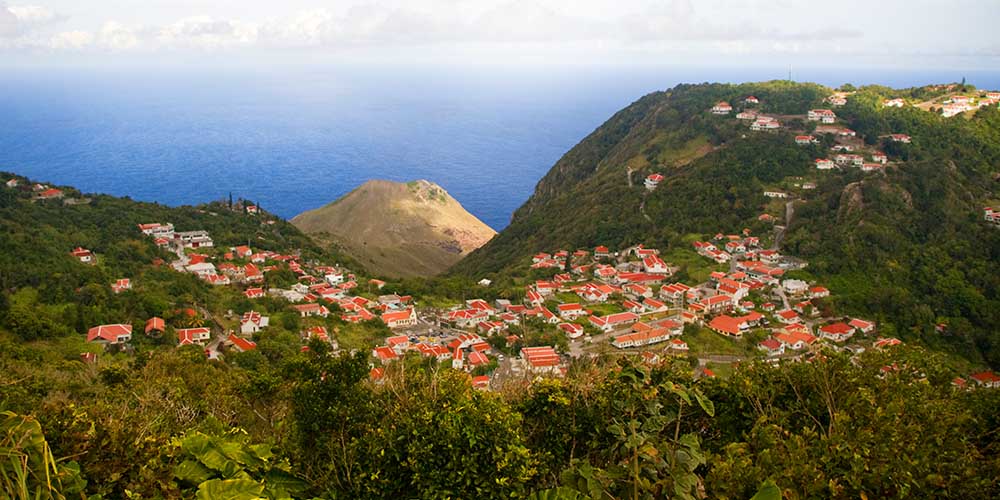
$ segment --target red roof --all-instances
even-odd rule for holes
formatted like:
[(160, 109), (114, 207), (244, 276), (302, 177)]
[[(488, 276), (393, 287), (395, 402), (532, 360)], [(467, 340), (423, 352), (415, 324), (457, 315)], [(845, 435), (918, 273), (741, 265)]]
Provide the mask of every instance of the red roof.
[(724, 332), (733, 335), (740, 335), (740, 320), (726, 315), (721, 315), (716, 317), (710, 322), (709, 327), (712, 329)]
[(976, 373), (970, 375), (970, 379), (971, 378), (982, 384), (993, 384), (1000, 383), (1000, 376), (999, 376), (991, 371), (984, 371)]
[(245, 339), (234, 334), (230, 334), (228, 339), (235, 347), (241, 351), (247, 351), (252, 350), (256, 348), (256, 343), (250, 340)]
[(854, 328), (842, 322), (836, 323), (820, 327), (820, 331), (827, 334), (836, 335), (845, 335), (853, 332)]
[(108, 325), (102, 325), (89, 329), (87, 339), (87, 341), (103, 340), (109, 342), (117, 342), (119, 336), (128, 335), (132, 335), (132, 325), (126, 324), (110, 324)]
[(162, 332), (165, 328), (165, 323), (163, 319), (158, 317), (152, 317), (146, 322), (145, 329), (145, 333), (149, 333), (154, 330)]
[(759, 345), (768, 349), (772, 351), (778, 350), (783, 345), (779, 341), (773, 338), (767, 338), (759, 343)]

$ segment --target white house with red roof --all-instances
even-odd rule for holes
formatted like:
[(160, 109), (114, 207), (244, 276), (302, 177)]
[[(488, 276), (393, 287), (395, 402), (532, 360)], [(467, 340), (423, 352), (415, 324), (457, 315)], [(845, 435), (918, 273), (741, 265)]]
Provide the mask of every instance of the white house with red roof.
[(744, 101), (745, 104), (759, 104), (760, 101), (756, 97), (751, 95), (745, 98)]
[(201, 327), (197, 328), (193, 328), (177, 329), (176, 331), (178, 338), (178, 344), (183, 346), (192, 344), (203, 345), (211, 339), (211, 330), (206, 327)]
[(969, 376), (969, 378), (976, 382), (980, 387), (989, 388), (1000, 388), (1000, 376), (991, 371), (981, 371), (983, 372), (974, 373)]
[(301, 317), (310, 317), (314, 316), (327, 317), (330, 312), (326, 306), (316, 303), (309, 303), (307, 304), (301, 304), (291, 306), (299, 313)]
[(836, 342), (843, 342), (851, 338), (855, 332), (855, 328), (842, 322), (835, 323), (823, 326), (818, 329), (821, 338), (830, 340)]
[(773, 337), (770, 337), (758, 343), (758, 349), (765, 352), (769, 356), (778, 356), (784, 354), (785, 345)]
[(521, 351), (521, 357), (527, 370), (533, 373), (542, 373), (559, 374), (560, 358), (552, 346), (541, 346), (539, 347), (524, 347)]
[(575, 339), (583, 336), (584, 332), (584, 327), (578, 324), (572, 323), (560, 323), (557, 327), (561, 330), (566, 334), (568, 338)]
[(907, 144), (911, 143), (911, 136), (904, 134), (892, 134), (888, 137), (894, 142), (906, 143)]
[(583, 308), (582, 304), (576, 303), (565, 303), (557, 305), (557, 309), (560, 317), (571, 321), (588, 314), (588, 311)]
[(257, 312), (252, 310), (243, 314), (241, 318), (241, 325), (240, 329), (241, 333), (245, 335), (257, 333), (258, 332), (269, 325), (269, 317), (263, 316)]
[(374, 348), (372, 352), (374, 358), (381, 362), (382, 364), (386, 364), (397, 359), (399, 357), (394, 349), (388, 346), (380, 346)]
[(714, 105), (711, 109), (711, 113), (718, 115), (726, 115), (730, 113), (733, 109), (731, 105), (728, 102), (722, 101)]
[(590, 316), (589, 321), (591, 324), (600, 330), (606, 332), (611, 332), (616, 328), (630, 324), (639, 320), (638, 314), (625, 311), (627, 312), (615, 313), (602, 317), (594, 316)]
[(256, 343), (251, 340), (243, 338), (234, 334), (230, 334), (226, 340), (226, 344), (230, 346), (238, 352), (247, 352), (256, 348)]
[(775, 316), (778, 321), (785, 324), (800, 323), (801, 319), (798, 314), (794, 311), (790, 309), (786, 309), (776, 312)]
[(615, 336), (611, 343), (614, 347), (622, 349), (624, 348), (639, 347), (667, 341), (671, 340), (671, 332), (665, 328), (651, 328), (651, 329)]
[(381, 315), (382, 321), (390, 328), (395, 328), (413, 326), (417, 324), (417, 316), (414, 308), (411, 307), (404, 310), (386, 312)]
[(809, 110), (807, 113), (807, 119), (810, 121), (818, 121), (825, 124), (831, 124), (836, 121), (836, 117), (835, 113), (831, 110), (827, 109), (816, 109), (814, 110)]
[(88, 250), (81, 247), (75, 247), (70, 253), (73, 257), (77, 258), (80, 262), (85, 263), (91, 263), (94, 261), (94, 257), (92, 253)]
[(664, 176), (658, 173), (653, 173), (645, 178), (644, 186), (649, 190), (654, 190), (658, 185), (664, 178)]
[(93, 327), (88, 330), (87, 341), (91, 342), (107, 344), (120, 344), (129, 342), (132, 337), (132, 325), (128, 324), (109, 324)]
[(810, 135), (796, 135), (795, 140), (796, 144), (801, 145), (809, 145), (818, 142), (814, 136)]
[(735, 116), (739, 120), (755, 120), (757, 117), (757, 113), (752, 111), (742, 111)]
[(125, 278), (119, 279), (113, 284), (111, 286), (113, 293), (117, 294), (127, 290), (132, 290), (132, 284), (130, 279)]
[(666, 263), (657, 255), (648, 255), (643, 260), (643, 267), (646, 273), (661, 274), (666, 274), (670, 272), (670, 270)]
[(867, 334), (871, 333), (875, 331), (875, 324), (872, 322), (857, 318), (853, 318), (847, 323), (852, 327), (858, 330), (860, 333)]
[(260, 298), (265, 296), (265, 292), (263, 288), (249, 288), (243, 292), (246, 297), (252, 299), (256, 298)]
[(995, 209), (991, 207), (984, 207), (984, 220), (989, 223), (995, 226), (1000, 226), (1000, 210)]

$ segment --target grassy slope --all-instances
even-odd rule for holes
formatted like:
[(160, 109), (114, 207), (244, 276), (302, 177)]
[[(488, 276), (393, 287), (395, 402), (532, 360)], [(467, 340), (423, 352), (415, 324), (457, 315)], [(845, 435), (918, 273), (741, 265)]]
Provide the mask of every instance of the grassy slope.
[(342, 198), (326, 206), (296, 216), (292, 221), (300, 229), (323, 240), (336, 243), (364, 264), (373, 272), (390, 276), (426, 276), (436, 274), (452, 265), (473, 249), (478, 248), (495, 234), (493, 230), (470, 214), (441, 188), (425, 181), (417, 181), (405, 184), (386, 181), (369, 181)]

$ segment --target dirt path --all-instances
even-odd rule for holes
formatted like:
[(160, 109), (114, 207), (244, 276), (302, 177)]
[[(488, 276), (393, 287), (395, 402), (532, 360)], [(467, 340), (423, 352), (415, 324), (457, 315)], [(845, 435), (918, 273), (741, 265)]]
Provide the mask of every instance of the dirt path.
[(784, 225), (775, 226), (775, 235), (773, 247), (772, 249), (776, 251), (780, 250), (780, 244), (789, 226), (794, 215), (794, 204), (796, 200), (791, 200), (786, 203), (786, 208), (785, 221)]

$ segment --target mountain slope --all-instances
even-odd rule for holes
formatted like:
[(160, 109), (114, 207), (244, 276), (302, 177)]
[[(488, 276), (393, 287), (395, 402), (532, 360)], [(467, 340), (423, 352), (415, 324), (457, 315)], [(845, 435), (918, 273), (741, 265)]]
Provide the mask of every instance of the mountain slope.
[(319, 239), (334, 243), (353, 256), (374, 273), (390, 276), (430, 276), (445, 270), (470, 252), (484, 244), (497, 233), (468, 212), (440, 186), (424, 180), (402, 183), (372, 179), (333, 203), (298, 215), (291, 222), (305, 232)]
[[(617, 114), (559, 160), (501, 234), (453, 268), (453, 273), (473, 277), (490, 276), (501, 285), (523, 271), (534, 252), (606, 245), (616, 249), (643, 242), (666, 252), (689, 251), (692, 239), (749, 228), (757, 235), (771, 235), (772, 226), (757, 219), (764, 212), (783, 220), (785, 204), (765, 197), (764, 190), (788, 191), (794, 200), (794, 212), (782, 248), (811, 262), (803, 277), (829, 283), (839, 311), (876, 317), (885, 326), (883, 332), (947, 347), (1000, 367), (1000, 275), (993, 270), (1000, 256), (1000, 232), (982, 221), (982, 206), (996, 205), (1000, 197), (995, 165), (1000, 164), (1000, 112), (994, 107), (982, 108), (974, 116), (949, 118), (914, 107), (884, 108), (883, 98), (925, 95), (928, 89), (862, 88), (837, 110), (840, 125), (858, 131), (857, 150), (887, 152), (891, 161), (881, 172), (865, 173), (856, 168), (817, 172), (813, 159), (832, 157), (833, 136), (817, 134), (820, 144), (796, 146), (794, 135), (811, 132), (816, 126), (805, 121), (805, 111), (818, 107), (833, 90), (810, 84), (770, 82), (739, 85), (687, 85), (648, 95)], [(708, 113), (713, 104), (726, 99), (740, 109), (747, 94), (761, 99), (758, 111), (779, 117), (784, 127), (776, 133), (750, 132), (747, 122)], [(643, 188), (642, 178), (657, 171), (666, 177), (652, 193)], [(896, 143), (886, 137), (897, 132), (912, 136), (911, 144)], [(947, 324), (949, 336), (936, 335), (935, 324)], [(802, 190), (804, 182), (816, 183), (816, 189)]]

